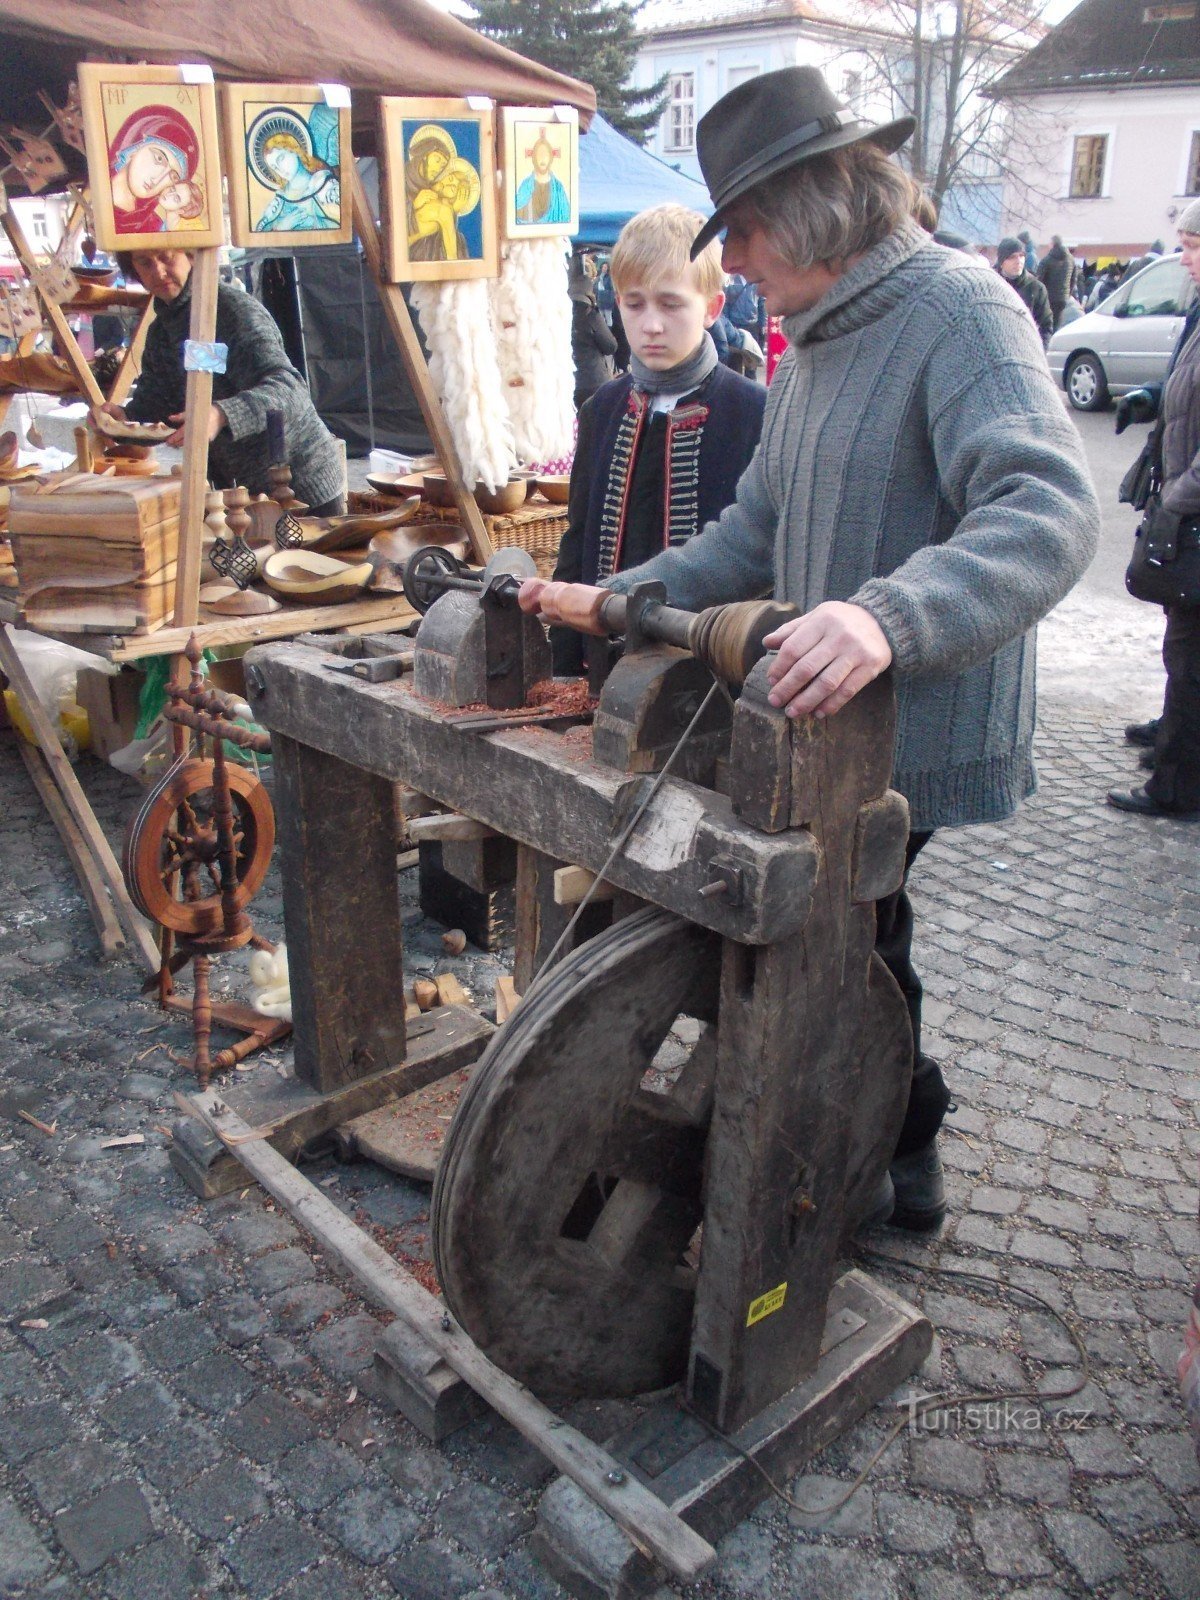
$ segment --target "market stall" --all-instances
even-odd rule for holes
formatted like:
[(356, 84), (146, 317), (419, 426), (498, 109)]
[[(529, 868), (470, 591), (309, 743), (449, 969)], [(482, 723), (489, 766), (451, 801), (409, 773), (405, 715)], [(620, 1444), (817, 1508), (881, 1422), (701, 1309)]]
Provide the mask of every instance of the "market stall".
[[(216, 504), (209, 487), (208, 417), (227, 352), (217, 338), (218, 248), (226, 236), (220, 196), (227, 181), (234, 243), (320, 244), (357, 234), (427, 427), (464, 549), (480, 560), (493, 546), (475, 489), (502, 490), (521, 464), (547, 458), (562, 432), (561, 393), (545, 396), (525, 376), (539, 355), (538, 286), (578, 215), (524, 216), (528, 242), (503, 229), (504, 203), (515, 220), (520, 172), (498, 197), (494, 182), (504, 133), (536, 183), (528, 153), (540, 135), (570, 185), (578, 124), (595, 106), (591, 89), (511, 54), (419, 1), (292, 6), (274, 27), (260, 10), (242, 23), (214, 3), (199, 6), (173, 31), (171, 18), (142, 0), (103, 18), (78, 3), (35, 5), (4, 0), (0, 22), (8, 63), (0, 110), (16, 141), (4, 179), (12, 193), (41, 181), (53, 154), (61, 181), (90, 179), (87, 227), (102, 248), (187, 251), (191, 258), (182, 473), (172, 480), (114, 468), (92, 481), (94, 439), (81, 440), (76, 472), (11, 495), (13, 525), (43, 592), (57, 553), (83, 604), (30, 610), (28, 584), (3, 609), (117, 663), (179, 652), (194, 634), (200, 646), (239, 645), (316, 630), (394, 627), (413, 615), (397, 586), (377, 583), (386, 562), (353, 559), (345, 547), (384, 528), (300, 517), (284, 455), (268, 435), (273, 474), (252, 499)], [(53, 283), (27, 246), (17, 249), (97, 428), (102, 394), (64, 318), (79, 282)], [(358, 178), (351, 152), (378, 154), (386, 172), (382, 230)], [(107, 613), (98, 596), (95, 556), (105, 549), (130, 563), (112, 583), (126, 605)], [(400, 284), (413, 281), (434, 368), (427, 365)], [(62, 795), (86, 837), (95, 829), (77, 786)], [(133, 456), (155, 440), (136, 431), (115, 442)], [(12, 644), (5, 636), (3, 668), (22, 699)], [(142, 167), (153, 155), (167, 181), (152, 193)], [(384, 523), (404, 523), (417, 510), (396, 500)], [(114, 391), (121, 399), (132, 381), (136, 348)], [(126, 916), (127, 929), (145, 954), (144, 926)], [(338, 39), (337, 84), (331, 84), (330, 38)], [(121, 888), (100, 861), (119, 913)], [(84, 540), (90, 560), (71, 569)], [(96, 521), (97, 499), (113, 513)]]

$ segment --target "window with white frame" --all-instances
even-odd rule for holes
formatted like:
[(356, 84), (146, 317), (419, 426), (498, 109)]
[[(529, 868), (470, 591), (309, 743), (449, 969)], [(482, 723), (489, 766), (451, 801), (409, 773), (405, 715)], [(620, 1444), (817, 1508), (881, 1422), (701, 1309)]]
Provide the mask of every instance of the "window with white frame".
[(49, 236), (48, 222), (45, 211), (32, 214), (32, 233), (36, 239), (47, 240)]
[(727, 73), (727, 90), (730, 90), (760, 75), (760, 67), (756, 64), (730, 66)]
[(695, 102), (695, 74), (691, 72), (671, 73), (668, 79), (668, 102), (665, 115), (666, 125), (666, 149), (672, 151), (690, 151), (694, 146)]
[(1081, 134), (1073, 139), (1069, 194), (1070, 198), (1094, 198), (1102, 196), (1108, 147), (1108, 136), (1104, 134)]
[(1183, 193), (1189, 196), (1200, 195), (1200, 130), (1192, 130), (1190, 136), (1190, 146), (1188, 155), (1187, 168)]

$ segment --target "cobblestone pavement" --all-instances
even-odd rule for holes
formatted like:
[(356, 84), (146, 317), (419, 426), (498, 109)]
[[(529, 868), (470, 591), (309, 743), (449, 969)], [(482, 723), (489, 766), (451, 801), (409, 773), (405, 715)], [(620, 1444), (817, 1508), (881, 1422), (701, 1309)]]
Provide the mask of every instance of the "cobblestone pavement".
[[(1078, 1362), (1058, 1323), (1007, 1290), (1028, 1286), (1078, 1323), (1092, 1375), (1083, 1394), (1042, 1411), (972, 1411), (956, 1429), (899, 1438), (850, 1504), (825, 1521), (770, 1500), (722, 1544), (719, 1569), (692, 1594), (808, 1600), (1200, 1596), (1200, 1557), (1192, 1540), (1200, 1478), (1172, 1378), (1197, 1248), (1199, 830), (1120, 816), (1101, 803), (1110, 783), (1133, 780), (1134, 759), (1111, 722), (1059, 703), (1042, 714), (1040, 795), (1011, 823), (937, 838), (922, 858), (916, 886), (932, 1045), (947, 1063), (959, 1106), (945, 1141), (953, 1221), (933, 1244), (881, 1230), (869, 1242), (892, 1257), (882, 1276), (921, 1299), (939, 1334), (922, 1383), (952, 1389), (1057, 1390)], [(184, 1046), (187, 1032), (138, 999), (131, 967), (97, 965), (88, 917), (54, 835), (5, 736), (0, 739), (0, 982), (6, 1040), (0, 1062), (0, 1595), (162, 1600), (194, 1596), (343, 1600), (398, 1594), (416, 1600), (558, 1596), (527, 1548), (544, 1465), (505, 1425), (479, 1420), (439, 1452), (373, 1398), (368, 1360), (379, 1321), (257, 1189), (201, 1205), (174, 1175), (166, 1155), (172, 1089), (187, 1085), (165, 1050)], [(371, 1167), (321, 1164), (312, 1174), (345, 1209), (420, 1255), (428, 1193)], [(882, 1405), (791, 1488), (802, 1506), (826, 1504), (851, 1483), (896, 1414)], [(126, 780), (86, 760), (80, 770), (114, 836), (136, 799)], [(410, 911), (409, 963), (432, 968), (441, 955), (435, 932)], [(280, 890), (274, 877), (256, 907), (263, 931), (278, 932)], [(966, 1268), (1001, 1287), (903, 1270), (903, 1263)], [(495, 966), (478, 957), (458, 968), (485, 998)], [(598, 1437), (612, 1425), (612, 1407), (572, 1413)], [(145, 1146), (105, 1148), (105, 1139), (142, 1131)], [(22, 1109), (57, 1129), (48, 1137), (17, 1115)]]

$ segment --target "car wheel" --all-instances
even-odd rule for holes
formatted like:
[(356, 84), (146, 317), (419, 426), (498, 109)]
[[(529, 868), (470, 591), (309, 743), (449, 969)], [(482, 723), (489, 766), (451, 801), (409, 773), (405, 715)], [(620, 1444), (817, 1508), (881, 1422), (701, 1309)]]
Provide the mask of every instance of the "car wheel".
[(1109, 398), (1108, 386), (1105, 372), (1100, 359), (1088, 350), (1074, 356), (1068, 364), (1064, 376), (1064, 387), (1070, 404), (1076, 409), (1086, 412), (1099, 411), (1107, 405)]

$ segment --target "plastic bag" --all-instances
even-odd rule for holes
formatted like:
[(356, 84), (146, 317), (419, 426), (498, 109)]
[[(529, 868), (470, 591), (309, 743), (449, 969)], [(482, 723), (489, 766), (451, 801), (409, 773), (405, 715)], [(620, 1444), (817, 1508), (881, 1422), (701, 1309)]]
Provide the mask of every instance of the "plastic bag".
[[(86, 668), (114, 674), (120, 669), (100, 657), (33, 632), (10, 628), (9, 637), (28, 676), (37, 699), (58, 728), (66, 752), (71, 760), (88, 744), (87, 717), (76, 701), (76, 680), (79, 671)], [(5, 692), (5, 704), (11, 719), (28, 742), (37, 743), (33, 731), (21, 711), (15, 693), (10, 690)]]

